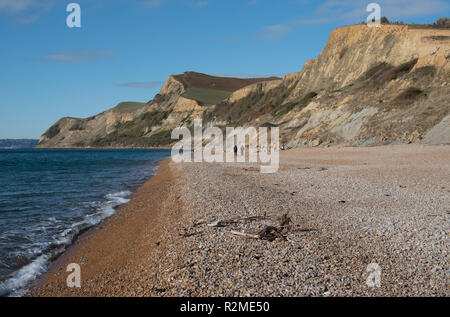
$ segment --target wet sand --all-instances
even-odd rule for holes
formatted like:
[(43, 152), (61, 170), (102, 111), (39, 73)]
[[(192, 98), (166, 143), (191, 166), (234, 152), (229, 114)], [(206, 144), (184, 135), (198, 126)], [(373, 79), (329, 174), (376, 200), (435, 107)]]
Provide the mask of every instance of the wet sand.
[[(71, 247), (51, 266), (49, 274), (45, 275), (38, 288), (31, 291), (29, 296), (149, 296), (154, 293), (148, 286), (159, 272), (150, 265), (158, 258), (164, 244), (164, 234), (165, 230), (172, 231), (171, 222), (176, 222), (180, 217), (182, 209), (176, 195), (178, 191), (175, 182), (178, 172), (173, 168), (169, 168), (169, 159), (161, 163), (155, 176), (140, 188), (129, 203), (119, 209), (117, 213), (98, 227), (93, 228), (79, 237), (76, 243)], [(66, 279), (68, 275), (66, 268), (69, 263), (76, 263), (80, 265), (81, 269), (82, 288), (69, 289), (66, 285)]]
[[(282, 152), (279, 173), (262, 175), (255, 164), (222, 164), (190, 163), (176, 164), (169, 160), (162, 162), (157, 174), (136, 193), (132, 200), (102, 225), (84, 234), (68, 252), (56, 262), (39, 287), (31, 292), (30, 296), (430, 296), (449, 296), (449, 265), (448, 261), (450, 198), (450, 146), (399, 145), (367, 148), (339, 148), (291, 150)], [(254, 235), (267, 226), (279, 226), (280, 217), (286, 213), (293, 223), (272, 241), (237, 236), (231, 231)], [(66, 286), (66, 265), (77, 262), (81, 267), (81, 289), (71, 289)], [(381, 269), (380, 287), (369, 287), (366, 282), (369, 274), (366, 267), (375, 262)], [(219, 227), (209, 225), (216, 221), (222, 221)]]

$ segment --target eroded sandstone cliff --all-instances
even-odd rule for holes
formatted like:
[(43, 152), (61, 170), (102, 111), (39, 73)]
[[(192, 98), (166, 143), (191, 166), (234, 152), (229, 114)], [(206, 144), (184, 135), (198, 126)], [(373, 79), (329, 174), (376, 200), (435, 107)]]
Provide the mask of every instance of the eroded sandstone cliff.
[[(290, 74), (281, 79), (274, 78), (230, 81), (222, 78), (193, 73), (169, 77), (158, 95), (148, 103), (125, 103), (88, 119), (62, 118), (41, 137), (39, 147), (135, 147), (166, 146), (171, 143), (170, 132), (174, 127), (183, 125), (191, 128), (194, 118), (202, 118), (207, 123), (222, 126), (280, 126), (282, 141), (294, 147), (313, 146), (324, 146), (336, 144), (355, 145), (366, 145), (419, 142), (428, 143), (450, 143), (450, 29), (417, 29), (404, 25), (384, 25), (379, 28), (371, 28), (364, 25), (340, 27), (332, 32), (324, 49), (316, 59), (307, 61), (300, 72)], [(207, 104), (209, 100), (221, 100), (213, 105)]]

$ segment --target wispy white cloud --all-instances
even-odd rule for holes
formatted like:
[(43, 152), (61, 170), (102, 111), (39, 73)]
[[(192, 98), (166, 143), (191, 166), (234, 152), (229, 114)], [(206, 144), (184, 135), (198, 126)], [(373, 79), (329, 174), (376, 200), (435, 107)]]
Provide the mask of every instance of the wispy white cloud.
[(55, 5), (54, 0), (0, 0), (0, 14), (5, 14), (16, 24), (27, 24), (31, 23), (35, 21), (45, 12)]
[[(425, 1), (421, 0), (377, 0), (376, 2), (381, 6), (381, 15), (388, 17), (389, 20), (406, 20), (414, 18), (418, 18), (430, 15), (439, 14), (445, 15), (446, 11), (450, 10), (450, 3), (439, 0), (429, 0)], [(342, 21), (347, 24), (350, 24), (365, 21), (369, 13), (366, 10), (368, 2), (364, 0), (329, 0), (317, 9), (317, 14), (318, 16), (322, 15), (325, 21), (336, 22)]]
[(117, 52), (107, 50), (91, 49), (81, 49), (77, 50), (67, 51), (53, 53), (38, 59), (36, 61), (55, 62), (90, 62), (98, 60), (106, 59), (111, 58), (117, 56)]
[(163, 83), (162, 81), (153, 81), (151, 82), (134, 82), (118, 84), (116, 86), (124, 87), (141, 88), (149, 89), (156, 88), (160, 87)]
[(167, 3), (169, 1), (167, 0), (144, 0), (139, 3), (139, 7), (143, 9), (156, 9), (161, 7)]
[(276, 25), (272, 25), (264, 27), (263, 30), (258, 33), (258, 37), (263, 40), (276, 40), (280, 39), (290, 33), (292, 29), (292, 27), (288, 25), (278, 24)]
[[(138, 4), (139, 8), (144, 9), (157, 9), (162, 7), (170, 2), (174, 2), (175, 1), (163, 0), (139, 0)], [(182, 5), (193, 8), (201, 8), (205, 7), (209, 5), (209, 1), (203, 0), (182, 0), (184, 1), (179, 1), (183, 4)]]
[(209, 5), (209, 2), (207, 1), (196, 1), (191, 4), (191, 6), (195, 8), (201, 8), (205, 7)]
[(251, 0), (247, 3), (252, 6), (256, 5), (260, 3), (260, 0)]
[[(448, 1), (438, 0), (429, 0), (425, 1), (421, 0), (378, 0), (376, 1), (381, 7), (382, 15), (392, 19), (404, 19), (421, 17), (429, 15), (441, 13), (445, 15), (446, 10), (450, 10), (450, 4)], [(330, 18), (334, 15), (341, 20), (352, 18), (359, 18), (364, 21), (367, 15), (366, 8), (367, 4), (371, 1), (361, 0), (327, 0), (316, 10), (316, 15), (323, 15)]]
[(237, 37), (229, 37), (218, 40), (220, 43), (229, 44), (240, 44), (244, 42), (245, 41), (241, 38)]
[(21, 25), (29, 24), (34, 22), (40, 17), (37, 15), (29, 15), (31, 16), (17, 17), (14, 21), (15, 23)]
[(0, 12), (4, 12), (12, 14), (20, 12), (22, 12), (28, 9), (34, 4), (32, 0), (0, 0)]
[[(318, 6), (314, 12), (307, 17), (278, 24), (264, 27), (259, 34), (259, 38), (266, 39), (277, 40), (287, 35), (297, 27), (308, 25), (334, 23), (338, 22), (347, 25), (358, 23), (365, 21), (369, 13), (366, 10), (367, 5), (371, 1), (363, 0), (327, 0)], [(423, 17), (428, 15), (439, 14), (445, 15), (450, 9), (450, 2), (442, 0), (375, 0), (381, 7), (381, 14), (392, 21), (397, 21)]]

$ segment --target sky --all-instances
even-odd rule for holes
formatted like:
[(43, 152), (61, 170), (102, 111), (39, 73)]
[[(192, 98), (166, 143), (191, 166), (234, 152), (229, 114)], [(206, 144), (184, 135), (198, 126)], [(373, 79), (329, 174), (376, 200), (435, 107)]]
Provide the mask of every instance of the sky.
[[(147, 102), (153, 98), (169, 75), (192, 71), (223, 76), (240, 77), (279, 76), (300, 71), (306, 60), (317, 57), (325, 45), (331, 31), (337, 27), (364, 22), (369, 14), (365, 9), (370, 2), (380, 3), (382, 16), (409, 23), (429, 23), (450, 13), (450, 0), (385, 0), (381, 1), (345, 0), (104, 0), (0, 0), (0, 138), (38, 138), (61, 117), (88, 117), (104, 111), (123, 101), (136, 101)], [(66, 23), (68, 3), (79, 3), (81, 10), (81, 28), (69, 28)]]

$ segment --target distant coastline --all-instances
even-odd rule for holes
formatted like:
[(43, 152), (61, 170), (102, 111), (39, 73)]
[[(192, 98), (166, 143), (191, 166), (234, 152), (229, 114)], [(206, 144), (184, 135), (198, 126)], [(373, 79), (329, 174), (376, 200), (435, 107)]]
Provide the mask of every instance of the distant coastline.
[(36, 149), (61, 150), (169, 150), (173, 149), (169, 146), (154, 147), (150, 146), (146, 147), (120, 146), (105, 146), (101, 147), (101, 146), (97, 147), (91, 146), (78, 147), (74, 146), (68, 147), (45, 147), (37, 146)]
[(0, 139), (0, 149), (28, 149), (35, 148), (38, 144), (39, 140), (37, 139)]

